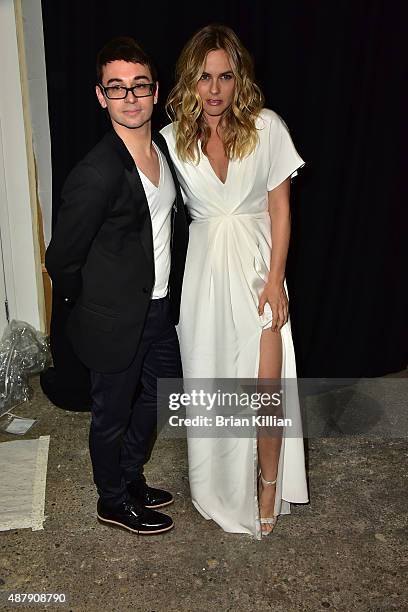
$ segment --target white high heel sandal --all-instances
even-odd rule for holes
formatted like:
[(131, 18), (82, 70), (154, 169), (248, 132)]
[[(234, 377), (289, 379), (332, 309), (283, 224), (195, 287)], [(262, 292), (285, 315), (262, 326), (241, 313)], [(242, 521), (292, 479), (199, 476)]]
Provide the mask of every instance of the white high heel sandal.
[[(261, 531), (263, 537), (269, 535), (273, 530), (277, 522), (278, 515), (274, 515), (271, 517), (260, 517), (260, 521), (261, 525), (265, 524), (266, 525), (270, 525), (271, 527), (270, 531), (267, 532)], [(259, 477), (261, 481), (263, 486), (271, 486), (276, 485), (277, 479), (273, 480), (274, 481), (269, 481), (263, 478), (261, 471), (259, 473)], [(259, 493), (258, 496), (259, 499)]]

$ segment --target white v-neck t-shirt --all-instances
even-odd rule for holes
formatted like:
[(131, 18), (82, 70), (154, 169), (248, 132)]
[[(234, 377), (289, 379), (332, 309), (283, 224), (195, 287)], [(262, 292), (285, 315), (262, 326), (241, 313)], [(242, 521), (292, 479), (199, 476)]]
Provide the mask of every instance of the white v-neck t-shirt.
[(176, 192), (170, 169), (164, 156), (158, 147), (153, 143), (159, 159), (160, 171), (160, 176), (158, 188), (153, 184), (147, 176), (138, 168), (139, 175), (141, 179), (148, 203), (152, 225), (153, 242), (155, 275), (155, 282), (152, 293), (152, 299), (159, 299), (167, 296), (170, 270), (171, 256), (171, 214), (172, 206), (176, 196)]

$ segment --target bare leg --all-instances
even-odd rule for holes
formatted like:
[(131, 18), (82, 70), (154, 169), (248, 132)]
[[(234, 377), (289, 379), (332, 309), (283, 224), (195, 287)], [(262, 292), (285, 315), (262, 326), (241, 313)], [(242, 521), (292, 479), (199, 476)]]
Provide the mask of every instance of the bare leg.
[[(259, 392), (272, 394), (279, 393), (281, 387), (282, 347), (281, 334), (268, 329), (262, 332), (260, 343), (260, 357), (258, 377)], [(280, 427), (263, 427), (258, 429), (258, 461), (264, 480), (272, 481), (276, 479), (281, 446), (281, 438), (282, 432)], [(263, 486), (260, 481), (259, 496), (260, 517), (272, 517), (274, 513), (276, 486)], [(257, 414), (274, 415), (278, 418), (282, 417), (281, 407), (270, 406)], [(262, 524), (262, 533), (268, 533), (273, 529), (270, 525)]]

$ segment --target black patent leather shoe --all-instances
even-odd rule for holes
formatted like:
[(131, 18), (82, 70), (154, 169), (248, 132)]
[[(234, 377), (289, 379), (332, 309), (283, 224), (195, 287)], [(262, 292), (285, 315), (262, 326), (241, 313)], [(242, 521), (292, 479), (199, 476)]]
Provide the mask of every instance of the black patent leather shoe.
[(98, 520), (106, 524), (123, 528), (134, 533), (142, 535), (150, 535), (159, 534), (168, 531), (173, 528), (174, 524), (172, 519), (166, 515), (149, 509), (143, 508), (131, 502), (125, 502), (113, 507), (106, 506), (101, 500), (98, 500), (97, 507), (97, 514)]
[(144, 481), (135, 481), (133, 482), (127, 483), (127, 488), (132, 500), (149, 509), (154, 509), (163, 507), (173, 503), (174, 499), (171, 493), (167, 491), (150, 487)]

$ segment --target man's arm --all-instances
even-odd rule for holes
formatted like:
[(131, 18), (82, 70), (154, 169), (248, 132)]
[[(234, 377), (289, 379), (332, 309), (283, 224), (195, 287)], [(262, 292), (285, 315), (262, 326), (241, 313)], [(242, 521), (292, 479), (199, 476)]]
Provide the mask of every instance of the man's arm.
[(45, 263), (48, 272), (53, 282), (54, 291), (64, 297), (75, 300), (81, 292), (81, 270), (87, 258), (91, 244), (106, 216), (109, 198), (102, 176), (93, 166), (81, 162), (70, 174), (63, 188), (62, 195), (62, 202), (49, 246), (46, 252)]

